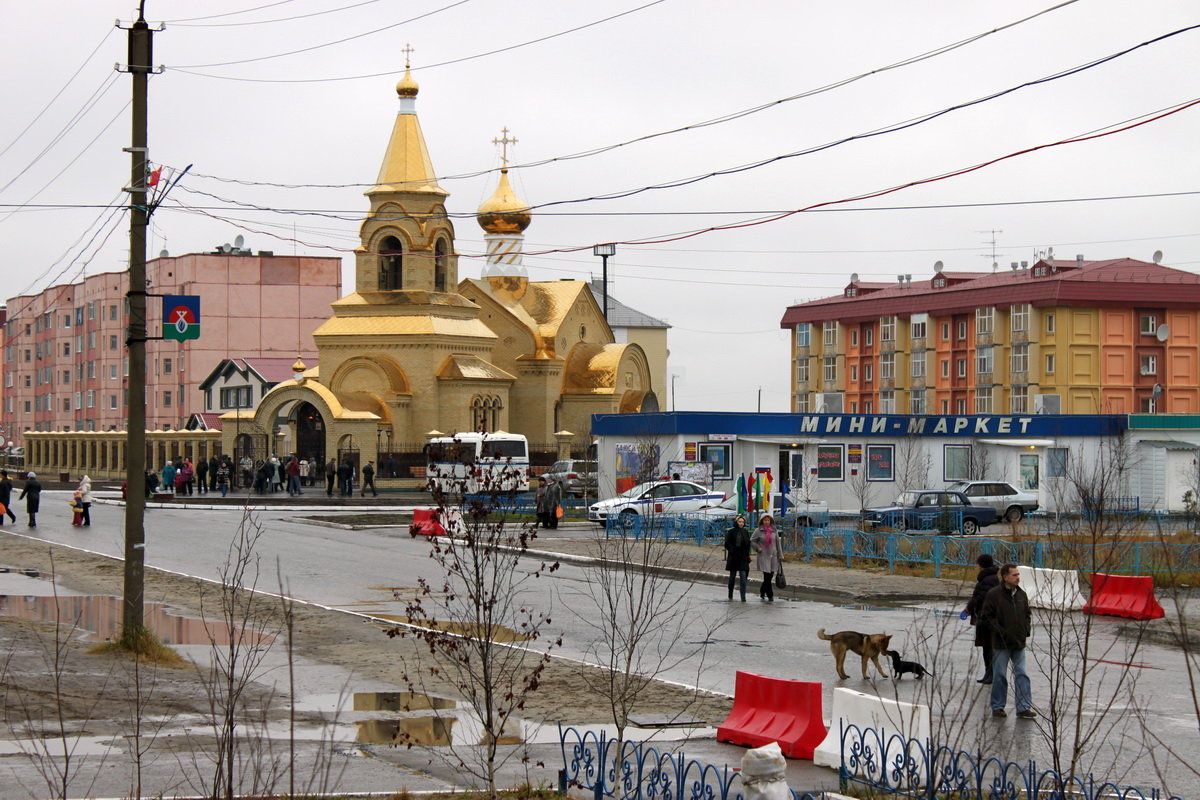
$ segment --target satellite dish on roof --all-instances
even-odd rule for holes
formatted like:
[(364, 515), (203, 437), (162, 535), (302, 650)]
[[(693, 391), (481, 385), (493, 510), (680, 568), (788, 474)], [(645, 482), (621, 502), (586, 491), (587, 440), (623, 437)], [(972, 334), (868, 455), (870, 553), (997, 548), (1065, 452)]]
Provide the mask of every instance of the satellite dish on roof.
[(1157, 265), (1161, 263), (1163, 256), (1163, 252), (1160, 250), (1156, 250), (1152, 257), (1153, 263)]
[(940, 260), (935, 262), (934, 267), (934, 271), (937, 273), (941, 273), (944, 268), (944, 263)]
[(160, 258), (164, 258), (169, 257), (169, 253), (167, 249), (164, 249), (160, 251), (159, 256)]
[(245, 240), (243, 235), (240, 234), (235, 237), (234, 244), (234, 248), (241, 250), (244, 246)]
[(1169, 330), (1168, 325), (1164, 323), (1158, 326), (1155, 332), (1155, 338), (1160, 342), (1166, 342), (1169, 337)]
[(859, 274), (856, 272), (850, 274), (850, 283), (857, 283), (859, 280)]

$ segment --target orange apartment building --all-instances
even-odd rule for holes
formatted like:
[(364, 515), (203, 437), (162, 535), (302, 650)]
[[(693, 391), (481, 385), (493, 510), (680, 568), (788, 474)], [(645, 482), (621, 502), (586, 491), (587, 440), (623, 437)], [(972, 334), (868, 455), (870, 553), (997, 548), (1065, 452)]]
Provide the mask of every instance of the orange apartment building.
[(841, 295), (788, 307), (780, 326), (792, 331), (792, 411), (802, 413), (950, 414), (1200, 412), (1200, 275), (1132, 259), (1087, 261), (1080, 257), (1073, 261), (1047, 260), (1001, 272), (973, 273), (937, 270), (929, 280), (871, 283), (853, 277)]
[[(340, 257), (284, 256), (265, 251), (237, 250), (156, 258), (147, 263), (148, 289), (153, 294), (198, 295), (201, 299), (201, 338), (187, 341), (148, 341), (147, 348), (146, 416), (148, 429), (179, 428), (190, 413), (204, 411), (204, 396), (198, 387), (225, 358), (315, 358), (313, 332), (329, 315), (330, 304), (340, 296)], [(123, 271), (90, 275), (77, 282), (52, 286), (36, 294), (8, 299), (3, 344), (3, 392), (0, 419), (5, 438), (20, 445), (25, 431), (92, 431), (125, 430), (128, 405), (125, 337), (128, 320), (126, 297), (128, 274)], [(149, 335), (161, 335), (161, 304), (149, 297)]]

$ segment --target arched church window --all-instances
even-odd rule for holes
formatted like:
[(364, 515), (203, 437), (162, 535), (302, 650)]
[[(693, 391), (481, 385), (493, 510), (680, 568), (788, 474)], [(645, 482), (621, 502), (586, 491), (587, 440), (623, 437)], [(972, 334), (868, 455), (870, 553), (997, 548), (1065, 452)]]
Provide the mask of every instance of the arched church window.
[(382, 240), (380, 247), (379, 260), (380, 265), (379, 288), (385, 291), (402, 289), (403, 271), (403, 245), (397, 237), (389, 236)]
[(500, 398), (493, 396), (477, 396), (472, 399), (471, 410), (472, 425), (476, 432), (490, 433), (499, 430), (501, 403)]
[(448, 270), (449, 252), (449, 247), (445, 239), (439, 239), (435, 246), (435, 291), (446, 291)]

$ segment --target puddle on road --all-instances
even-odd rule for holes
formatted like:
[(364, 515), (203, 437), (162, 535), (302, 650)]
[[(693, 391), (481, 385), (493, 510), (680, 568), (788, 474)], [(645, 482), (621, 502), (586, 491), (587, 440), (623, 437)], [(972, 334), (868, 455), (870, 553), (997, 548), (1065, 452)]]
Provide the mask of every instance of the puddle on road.
[[(370, 615), (379, 619), (441, 631), (453, 634), (478, 638), (479, 626), (473, 624), (436, 620), (414, 620), (405, 616), (386, 613), (374, 613)], [(498, 643), (508, 643), (522, 641), (530, 641), (532, 637), (520, 633), (506, 626), (494, 625), (491, 640)]]
[(21, 755), (28, 755), (39, 759), (44, 756), (55, 758), (62, 758), (64, 751), (69, 752), (72, 758), (80, 758), (86, 756), (102, 756), (123, 751), (118, 745), (120, 737), (106, 736), (81, 736), (79, 737), (35, 739), (14, 739), (0, 740), (0, 756)]
[[(123, 598), (101, 595), (83, 595), (67, 591), (49, 581), (10, 572), (0, 575), (0, 616), (66, 625), (74, 629), (83, 641), (107, 641), (118, 635), (123, 621)], [(254, 631), (231, 628), (224, 623), (181, 616), (177, 609), (160, 603), (144, 603), (144, 623), (166, 645), (229, 645), (233, 630), (237, 640), (248, 646), (266, 645), (274, 641), (272, 636)]]

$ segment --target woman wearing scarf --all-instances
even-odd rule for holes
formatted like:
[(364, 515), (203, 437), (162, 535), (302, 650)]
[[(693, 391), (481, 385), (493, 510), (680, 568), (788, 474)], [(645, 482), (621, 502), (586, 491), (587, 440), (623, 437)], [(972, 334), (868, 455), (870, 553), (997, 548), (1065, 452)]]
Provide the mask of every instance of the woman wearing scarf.
[(770, 602), (774, 601), (773, 584), (774, 575), (781, 568), (782, 560), (782, 545), (779, 534), (774, 525), (773, 516), (765, 515), (760, 519), (759, 524), (751, 538), (751, 544), (757, 555), (757, 567), (763, 574), (763, 581), (760, 591), (760, 598)]

